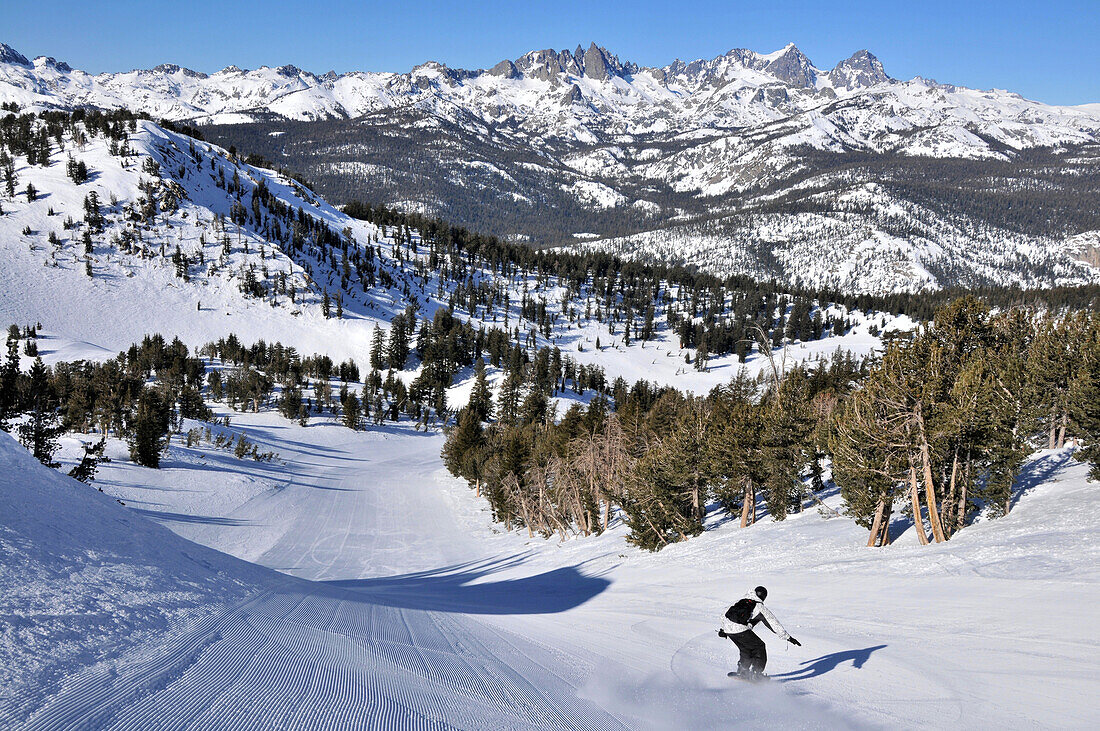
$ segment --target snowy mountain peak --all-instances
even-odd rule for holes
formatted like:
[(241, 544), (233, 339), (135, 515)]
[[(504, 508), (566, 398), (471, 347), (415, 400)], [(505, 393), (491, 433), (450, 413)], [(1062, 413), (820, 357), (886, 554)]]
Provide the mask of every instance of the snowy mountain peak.
[(828, 75), (830, 81), (835, 88), (854, 89), (868, 87), (891, 80), (885, 71), (881, 61), (867, 50), (859, 50), (847, 59), (838, 63)]
[(304, 74), (304, 72), (296, 66), (290, 64), (286, 64), (278, 67), (275, 69), (276, 73), (288, 77), (296, 77)]
[(68, 73), (72, 71), (72, 69), (67, 63), (57, 61), (54, 57), (46, 56), (38, 56), (33, 61), (33, 65), (35, 68), (44, 67), (52, 68), (63, 73)]
[(817, 72), (808, 58), (791, 42), (780, 51), (776, 57), (765, 66), (765, 71), (779, 79), (793, 86), (804, 88), (812, 88), (815, 84), (817, 77)]
[(13, 64), (22, 66), (31, 67), (32, 65), (28, 59), (13, 48), (4, 43), (0, 43), (0, 63)]
[(514, 62), (506, 59), (493, 66), (488, 72), (491, 75), (509, 79), (517, 78), (520, 74)]
[(548, 49), (529, 52), (512, 62), (506, 60), (495, 65), (488, 73), (506, 78), (514, 78), (518, 73), (524, 76), (549, 82), (564, 81), (560, 76), (584, 77), (603, 82), (613, 77), (631, 73), (637, 70), (637, 66), (630, 63), (623, 63), (605, 48), (592, 42), (586, 51), (580, 44), (573, 52), (566, 49), (559, 51)]
[(207, 74), (190, 69), (177, 64), (167, 63), (158, 65), (149, 71), (169, 75), (180, 74), (187, 77), (199, 79), (204, 79), (209, 78)]

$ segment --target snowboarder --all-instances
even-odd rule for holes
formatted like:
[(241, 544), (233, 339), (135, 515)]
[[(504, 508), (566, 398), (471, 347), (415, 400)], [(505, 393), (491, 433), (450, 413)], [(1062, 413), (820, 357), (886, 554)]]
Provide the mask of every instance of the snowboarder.
[(729, 673), (730, 677), (737, 677), (749, 680), (757, 680), (766, 677), (763, 673), (767, 660), (766, 644), (752, 631), (755, 625), (761, 622), (784, 640), (801, 647), (801, 643), (790, 635), (767, 607), (763, 603), (767, 596), (767, 589), (760, 585), (739, 600), (727, 610), (718, 635), (735, 643), (740, 652), (738, 671)]

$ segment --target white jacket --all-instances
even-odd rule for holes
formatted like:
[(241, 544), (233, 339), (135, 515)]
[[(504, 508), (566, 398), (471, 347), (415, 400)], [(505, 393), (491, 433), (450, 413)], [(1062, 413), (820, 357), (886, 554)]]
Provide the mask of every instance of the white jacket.
[[(785, 641), (791, 638), (789, 634), (773, 614), (756, 595), (754, 591), (750, 591), (745, 597), (756, 602), (752, 617), (761, 616), (766, 620), (772, 629)], [(738, 624), (723, 616), (722, 629), (726, 634), (734, 634), (751, 630), (751, 625)]]

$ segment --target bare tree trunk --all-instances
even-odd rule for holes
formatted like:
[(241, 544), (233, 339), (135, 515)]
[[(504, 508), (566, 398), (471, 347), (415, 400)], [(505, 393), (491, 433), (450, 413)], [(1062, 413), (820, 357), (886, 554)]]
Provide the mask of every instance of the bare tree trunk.
[(880, 499), (877, 504), (873, 521), (867, 545), (869, 547), (875, 547), (880, 536), (883, 514), (885, 510), (885, 501)]
[(924, 529), (922, 516), (920, 510), (920, 502), (919, 491), (916, 467), (911, 462), (909, 471), (910, 485), (910, 495), (914, 518), (914, 523), (921, 545), (928, 545), (929, 541)]
[(1048, 449), (1054, 449), (1056, 446), (1056, 429), (1057, 421), (1055, 409), (1052, 408), (1050, 415), (1050, 423), (1048, 443)]
[(940, 518), (933, 479), (931, 464), (930, 450), (924, 426), (924, 422), (920, 404), (918, 403), (916, 413), (916, 417), (920, 435), (920, 447), (926, 503), (934, 538), (937, 543), (946, 541)]
[(892, 502), (888, 503), (883, 517), (882, 528), (882, 537), (881, 546), (885, 547), (891, 543), (890, 532), (890, 520), (892, 513)]
[(698, 475), (694, 476), (692, 490), (692, 508), (695, 519), (701, 523), (703, 520), (703, 513), (700, 494), (701, 493), (698, 482)]
[(955, 503), (957, 484), (956, 478), (959, 464), (958, 449), (956, 448), (953, 456), (951, 474), (950, 473), (948, 495), (941, 511), (948, 521), (945, 525), (945, 531), (949, 537), (953, 532), (950, 525), (950, 516)]
[(1068, 413), (1063, 410), (1060, 421), (1057, 442), (1057, 448), (1062, 449), (1065, 445), (1065, 439), (1068, 422)]
[(741, 520), (741, 528), (747, 527), (755, 522), (755, 491), (751, 481), (747, 480), (745, 482)]
[(965, 471), (964, 479), (960, 487), (960, 493), (959, 502), (957, 508), (956, 532), (965, 527), (965, 521), (967, 509), (967, 488), (970, 476), (970, 460), (968, 455)]

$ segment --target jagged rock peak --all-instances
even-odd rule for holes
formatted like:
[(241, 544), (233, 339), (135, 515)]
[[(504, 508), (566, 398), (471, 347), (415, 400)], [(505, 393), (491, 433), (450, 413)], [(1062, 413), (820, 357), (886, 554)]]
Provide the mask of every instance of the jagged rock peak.
[(776, 57), (768, 63), (764, 70), (779, 79), (794, 86), (809, 88), (814, 86), (816, 79), (816, 73), (809, 59), (791, 42), (780, 51)]
[[(523, 75), (548, 81), (555, 79), (560, 74), (589, 77), (595, 80), (606, 81), (612, 77), (637, 72), (637, 67), (633, 64), (620, 62), (618, 57), (593, 42), (586, 51), (579, 44), (574, 51), (546, 49), (525, 54), (514, 62), (513, 67)], [(507, 69), (503, 61), (489, 72), (499, 76), (498, 71)]]
[(296, 66), (287, 64), (280, 66), (275, 69), (276, 73), (286, 77), (295, 77), (301, 75), (303, 72)]
[(621, 70), (618, 64), (618, 60), (613, 55), (609, 58), (604, 49), (596, 46), (593, 42), (583, 56), (583, 71), (585, 75), (596, 80), (605, 81), (609, 79), (611, 75)]
[(837, 64), (829, 74), (829, 78), (834, 87), (840, 87), (851, 89), (867, 87), (890, 80), (880, 60), (867, 50), (859, 50), (847, 59)]
[(13, 48), (0, 42), (0, 63), (4, 63), (15, 64), (29, 67), (33, 65), (28, 59)]
[(151, 71), (170, 75), (180, 73), (185, 76), (196, 78), (208, 78), (207, 74), (184, 67), (177, 64), (167, 63), (163, 63), (154, 67)]
[(510, 60), (506, 59), (498, 63), (487, 72), (491, 75), (511, 79), (520, 75), (515, 64)]
[(54, 68), (59, 71), (65, 73), (71, 72), (72, 68), (67, 63), (57, 61), (54, 57), (46, 56), (39, 56), (34, 59), (33, 64), (35, 66), (46, 66)]

